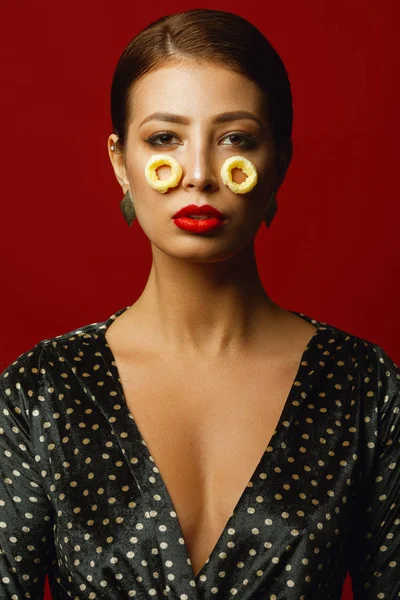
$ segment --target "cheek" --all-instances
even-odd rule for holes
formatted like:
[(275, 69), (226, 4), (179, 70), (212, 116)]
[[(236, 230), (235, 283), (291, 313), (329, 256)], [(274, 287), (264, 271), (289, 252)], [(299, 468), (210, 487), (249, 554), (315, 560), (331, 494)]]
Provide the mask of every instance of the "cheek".
[(168, 165), (162, 165), (156, 169), (156, 173), (158, 178), (161, 180), (167, 180), (171, 175), (171, 167)]
[(141, 166), (144, 160), (139, 153), (133, 153), (131, 152), (127, 155), (125, 164), (127, 172), (130, 182), (134, 185), (139, 182), (142, 176), (142, 171), (144, 174), (144, 165), (142, 170)]
[[(143, 155), (139, 152), (128, 156), (126, 161), (127, 173), (133, 189), (141, 193), (145, 190), (151, 189), (145, 178), (145, 166), (148, 159), (148, 155)], [(265, 161), (266, 163), (262, 169), (258, 169), (258, 175), (259, 177), (255, 192), (264, 195), (264, 188), (269, 186), (269, 180), (272, 175), (273, 170), (271, 161)], [(247, 176), (240, 168), (234, 168), (231, 172), (231, 177), (234, 182), (239, 184), (247, 180)], [(157, 176), (161, 180), (167, 180), (171, 175), (171, 167), (168, 165), (162, 165), (156, 169)], [(222, 181), (221, 179), (221, 186), (224, 187)], [(220, 179), (220, 174), (218, 171), (218, 176)]]
[(239, 184), (245, 181), (247, 178), (246, 174), (240, 169), (238, 168), (233, 168), (231, 172), (232, 179), (234, 182)]
[[(135, 187), (149, 187), (145, 177), (145, 167), (148, 157), (138, 155), (129, 157), (126, 163), (130, 181), (132, 182)], [(168, 165), (162, 165), (156, 169), (157, 177), (161, 180), (166, 180), (170, 178), (171, 174), (171, 167)]]

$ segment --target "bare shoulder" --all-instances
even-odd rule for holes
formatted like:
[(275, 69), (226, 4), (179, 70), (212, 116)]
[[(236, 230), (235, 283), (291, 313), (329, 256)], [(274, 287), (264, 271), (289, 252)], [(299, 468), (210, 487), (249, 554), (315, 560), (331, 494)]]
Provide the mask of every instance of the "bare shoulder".
[[(305, 319), (285, 309), (278, 307), (273, 317), (266, 314), (261, 316), (258, 322), (255, 333), (241, 354), (240, 359), (252, 361), (259, 359), (264, 362), (267, 357), (290, 363), (297, 360), (318, 328)], [(165, 362), (160, 342), (147, 325), (148, 321), (132, 304), (132, 307), (119, 316), (107, 330), (106, 339), (116, 355), (122, 360), (132, 360), (150, 363), (158, 362), (162, 355)]]
[(285, 309), (279, 308), (273, 321), (266, 319), (265, 323), (260, 323), (257, 339), (253, 347), (249, 349), (251, 353), (280, 357), (290, 360), (291, 356), (295, 360), (301, 354), (316, 332), (318, 328), (307, 320)]

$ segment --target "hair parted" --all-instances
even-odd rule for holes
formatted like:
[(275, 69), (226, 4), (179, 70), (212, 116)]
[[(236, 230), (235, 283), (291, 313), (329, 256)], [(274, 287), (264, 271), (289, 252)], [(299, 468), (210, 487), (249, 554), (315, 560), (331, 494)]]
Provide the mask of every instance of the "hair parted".
[(123, 151), (126, 140), (127, 127), (130, 116), (129, 92), (134, 84), (143, 76), (171, 62), (182, 62), (186, 60), (205, 61), (228, 67), (254, 81), (265, 92), (268, 102), (268, 111), (274, 142), (277, 149), (285, 148), (292, 135), (293, 114), (292, 97), (289, 79), (286, 69), (279, 55), (260, 30), (244, 18), (229, 12), (204, 8), (199, 8), (164, 16), (151, 23), (142, 30), (131, 40), (120, 57), (114, 72), (111, 89), (111, 115), (113, 130), (118, 136), (119, 147)]

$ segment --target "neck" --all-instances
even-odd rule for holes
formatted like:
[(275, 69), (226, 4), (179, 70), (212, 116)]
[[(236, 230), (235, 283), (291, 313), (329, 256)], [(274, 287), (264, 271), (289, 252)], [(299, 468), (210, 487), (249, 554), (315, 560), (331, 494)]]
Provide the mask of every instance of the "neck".
[(209, 262), (199, 262), (178, 259), (167, 255), (152, 246), (153, 262), (147, 283), (141, 295), (131, 309), (146, 330), (146, 339), (150, 339), (160, 348), (165, 348), (169, 354), (184, 357), (204, 357), (223, 358), (249, 347), (260, 334), (261, 328), (272, 331), (282, 310), (269, 298), (260, 280), (255, 257), (254, 240), (239, 253), (225, 261)]

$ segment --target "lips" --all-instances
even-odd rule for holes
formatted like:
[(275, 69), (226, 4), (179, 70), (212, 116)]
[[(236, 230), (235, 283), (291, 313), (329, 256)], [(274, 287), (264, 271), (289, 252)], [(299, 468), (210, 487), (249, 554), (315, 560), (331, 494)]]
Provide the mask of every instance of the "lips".
[(224, 219), (224, 215), (219, 211), (215, 208), (209, 205), (198, 206), (196, 205), (188, 205), (177, 212), (172, 218), (187, 217), (194, 215), (203, 215), (209, 217), (213, 217), (222, 220)]

